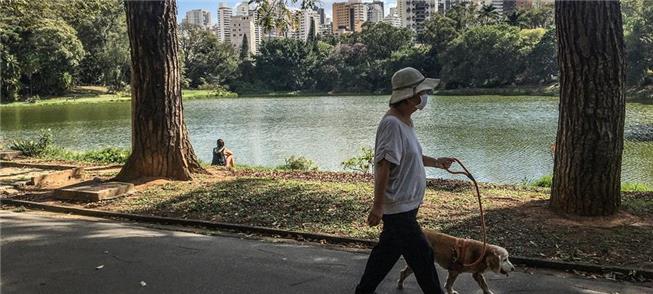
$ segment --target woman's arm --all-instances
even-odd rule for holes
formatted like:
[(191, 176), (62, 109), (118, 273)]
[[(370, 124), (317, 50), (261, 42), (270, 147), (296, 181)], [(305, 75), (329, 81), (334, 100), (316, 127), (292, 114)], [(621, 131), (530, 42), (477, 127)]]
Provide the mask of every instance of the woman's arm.
[(383, 214), (383, 207), (385, 192), (388, 183), (390, 171), (390, 165), (391, 163), (384, 159), (375, 164), (375, 174), (374, 195), (374, 199), (371, 211), (369, 212), (367, 223), (371, 226), (375, 226), (379, 224), (382, 218)]
[(422, 155), (425, 168), (426, 167), (432, 167), (444, 169), (448, 169), (455, 160), (452, 158), (443, 157), (439, 158), (433, 158), (428, 156)]

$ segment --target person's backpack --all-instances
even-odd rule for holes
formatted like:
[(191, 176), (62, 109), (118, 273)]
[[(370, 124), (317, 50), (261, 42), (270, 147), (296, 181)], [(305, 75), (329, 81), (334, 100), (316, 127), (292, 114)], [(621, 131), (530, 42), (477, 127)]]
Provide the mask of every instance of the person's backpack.
[(213, 152), (212, 165), (225, 166), (226, 164), (226, 159), (223, 151), (222, 153), (219, 148), (218, 149), (217, 147), (213, 149)]

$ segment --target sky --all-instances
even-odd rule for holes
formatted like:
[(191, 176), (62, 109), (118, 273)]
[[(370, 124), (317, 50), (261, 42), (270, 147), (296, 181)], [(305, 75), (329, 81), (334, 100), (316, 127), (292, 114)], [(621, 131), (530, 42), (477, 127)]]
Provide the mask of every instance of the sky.
[[(180, 23), (184, 17), (187, 11), (197, 9), (203, 9), (211, 12), (212, 21), (215, 25), (216, 21), (218, 4), (221, 2), (225, 2), (229, 7), (233, 8), (242, 1), (236, 0), (177, 0), (177, 7), (178, 13), (177, 18)], [(326, 17), (332, 18), (332, 4), (337, 1), (335, 0), (321, 0), (322, 5), (320, 7), (324, 7)], [(384, 1), (385, 14), (389, 14), (389, 7), (396, 5), (396, 1)], [(339, 2), (344, 2), (347, 0), (337, 0)], [(371, 2), (371, 0), (367, 1), (363, 0), (363, 2)], [(290, 4), (292, 0), (287, 0)]]

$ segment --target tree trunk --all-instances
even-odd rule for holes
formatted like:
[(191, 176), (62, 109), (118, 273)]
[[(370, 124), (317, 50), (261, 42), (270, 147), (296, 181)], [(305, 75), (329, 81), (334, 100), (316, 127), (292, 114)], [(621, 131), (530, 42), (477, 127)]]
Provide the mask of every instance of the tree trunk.
[(132, 153), (117, 177), (122, 180), (129, 180), (141, 177), (161, 177), (179, 180), (191, 180), (191, 172), (206, 172), (199, 164), (189, 140), (187, 129), (184, 123), (180, 79), (180, 69), (178, 61), (178, 47), (175, 0), (163, 0), (161, 1), (126, 1), (127, 24), (131, 50), (132, 72), (131, 76), (132, 138)]
[(555, 17), (558, 41), (558, 54), (560, 70), (560, 97), (558, 129), (555, 152), (553, 185), (551, 192), (551, 208), (560, 212), (585, 216), (611, 215), (618, 211), (620, 204), (620, 190), (625, 110), (624, 91), (624, 47), (622, 21), (619, 1), (555, 1)]

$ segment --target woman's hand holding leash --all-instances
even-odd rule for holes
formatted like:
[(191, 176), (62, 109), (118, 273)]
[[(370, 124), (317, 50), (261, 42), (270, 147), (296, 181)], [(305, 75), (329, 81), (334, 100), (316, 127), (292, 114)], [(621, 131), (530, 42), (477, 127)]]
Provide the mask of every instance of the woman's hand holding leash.
[(457, 160), (453, 158), (443, 157), (442, 157), (436, 159), (436, 163), (438, 168), (444, 169), (446, 170), (450, 168), (452, 164)]

